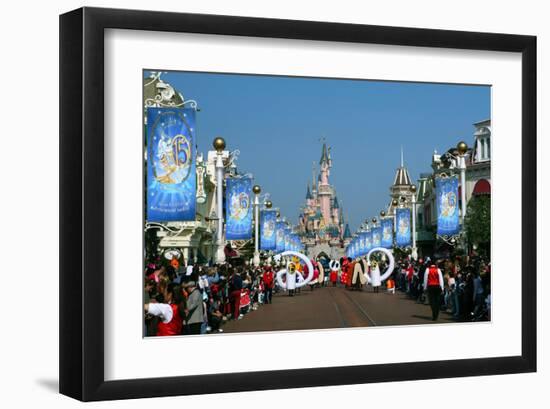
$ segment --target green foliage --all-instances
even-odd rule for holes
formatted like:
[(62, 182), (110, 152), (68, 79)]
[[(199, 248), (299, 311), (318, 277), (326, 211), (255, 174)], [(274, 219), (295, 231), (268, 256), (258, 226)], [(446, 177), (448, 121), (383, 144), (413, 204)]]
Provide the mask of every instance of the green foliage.
[(490, 243), (491, 235), (491, 200), (489, 195), (473, 196), (468, 203), (465, 220), (465, 228), (467, 239), (470, 244), (485, 245)]

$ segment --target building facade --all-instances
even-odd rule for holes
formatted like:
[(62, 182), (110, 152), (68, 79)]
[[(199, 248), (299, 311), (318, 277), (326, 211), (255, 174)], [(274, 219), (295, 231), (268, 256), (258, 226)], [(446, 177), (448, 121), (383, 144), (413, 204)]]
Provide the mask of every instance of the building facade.
[[(458, 148), (454, 147), (441, 154), (434, 151), (431, 162), (432, 173), (422, 173), (418, 179), (417, 200), (417, 245), (422, 253), (428, 254), (437, 253), (444, 245), (436, 241), (437, 221), (435, 178), (444, 175), (448, 176), (459, 173), (457, 165)], [(461, 186), (459, 181), (459, 199), (461, 189), (465, 188), (466, 204), (474, 197), (480, 195), (490, 195), (491, 189), (491, 121), (487, 119), (473, 124), (474, 128), (472, 145), (466, 153), (465, 187)], [(458, 209), (462, 209), (461, 202)]]

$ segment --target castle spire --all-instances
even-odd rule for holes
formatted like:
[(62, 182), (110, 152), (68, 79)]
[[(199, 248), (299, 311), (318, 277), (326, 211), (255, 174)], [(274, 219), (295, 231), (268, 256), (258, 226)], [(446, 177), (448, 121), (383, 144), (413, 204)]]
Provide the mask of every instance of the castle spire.
[(321, 165), (324, 163), (329, 163), (329, 158), (326, 143), (323, 143), (322, 151), (322, 155), (319, 164)]
[(351, 234), (349, 226), (348, 222), (347, 224), (346, 222), (343, 237), (344, 239), (348, 239), (352, 237)]
[(404, 165), (403, 152), (403, 147), (401, 144), (401, 163), (400, 161), (401, 165), (400, 165), (403, 169)]
[(310, 184), (308, 182), (307, 188), (306, 199), (308, 200), (312, 199), (312, 196), (310, 188)]
[(316, 189), (317, 191), (316, 186), (316, 182), (315, 167), (316, 165), (314, 160), (312, 163), (312, 189), (315, 193)]

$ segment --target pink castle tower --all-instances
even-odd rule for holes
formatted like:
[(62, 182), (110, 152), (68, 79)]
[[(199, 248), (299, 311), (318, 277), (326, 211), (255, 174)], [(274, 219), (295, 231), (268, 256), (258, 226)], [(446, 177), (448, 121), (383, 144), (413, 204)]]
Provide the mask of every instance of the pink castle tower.
[(333, 217), (332, 222), (335, 226), (339, 226), (340, 224), (340, 209), (337, 197), (335, 195), (334, 198), (332, 206), (332, 215)]
[(332, 197), (331, 187), (329, 183), (329, 179), (331, 164), (330, 157), (325, 143), (323, 143), (322, 154), (319, 164), (320, 164), (320, 171), (318, 189), (318, 193), (321, 211), (326, 226), (327, 225), (331, 224), (332, 219), (331, 208), (331, 195)]

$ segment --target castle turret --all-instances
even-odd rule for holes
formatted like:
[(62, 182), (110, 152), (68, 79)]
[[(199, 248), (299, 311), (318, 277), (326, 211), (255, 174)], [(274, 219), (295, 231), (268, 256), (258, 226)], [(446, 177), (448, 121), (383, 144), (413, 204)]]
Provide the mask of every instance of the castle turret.
[(330, 159), (328, 154), (327, 147), (325, 143), (323, 143), (322, 152), (321, 158), (319, 163), (320, 167), (319, 183), (318, 188), (318, 193), (321, 210), (322, 215), (326, 224), (328, 224), (332, 221), (330, 205), (332, 192), (329, 182)]
[(307, 186), (306, 199), (306, 203), (308, 207), (313, 206), (314, 204), (314, 199), (312, 194), (311, 192), (310, 185), (309, 182)]
[[(399, 204), (401, 199), (403, 196), (408, 204), (411, 200), (412, 194), (410, 188), (412, 184), (408, 171), (404, 165), (403, 152), (401, 147), (401, 159), (399, 168), (397, 168), (393, 183), (390, 188), (390, 192), (391, 200), (396, 199)], [(388, 214), (393, 215), (394, 209), (390, 202)]]
[(340, 224), (339, 217), (340, 219), (339, 205), (337, 197), (335, 196), (333, 201), (332, 210), (333, 224), (337, 226)]

